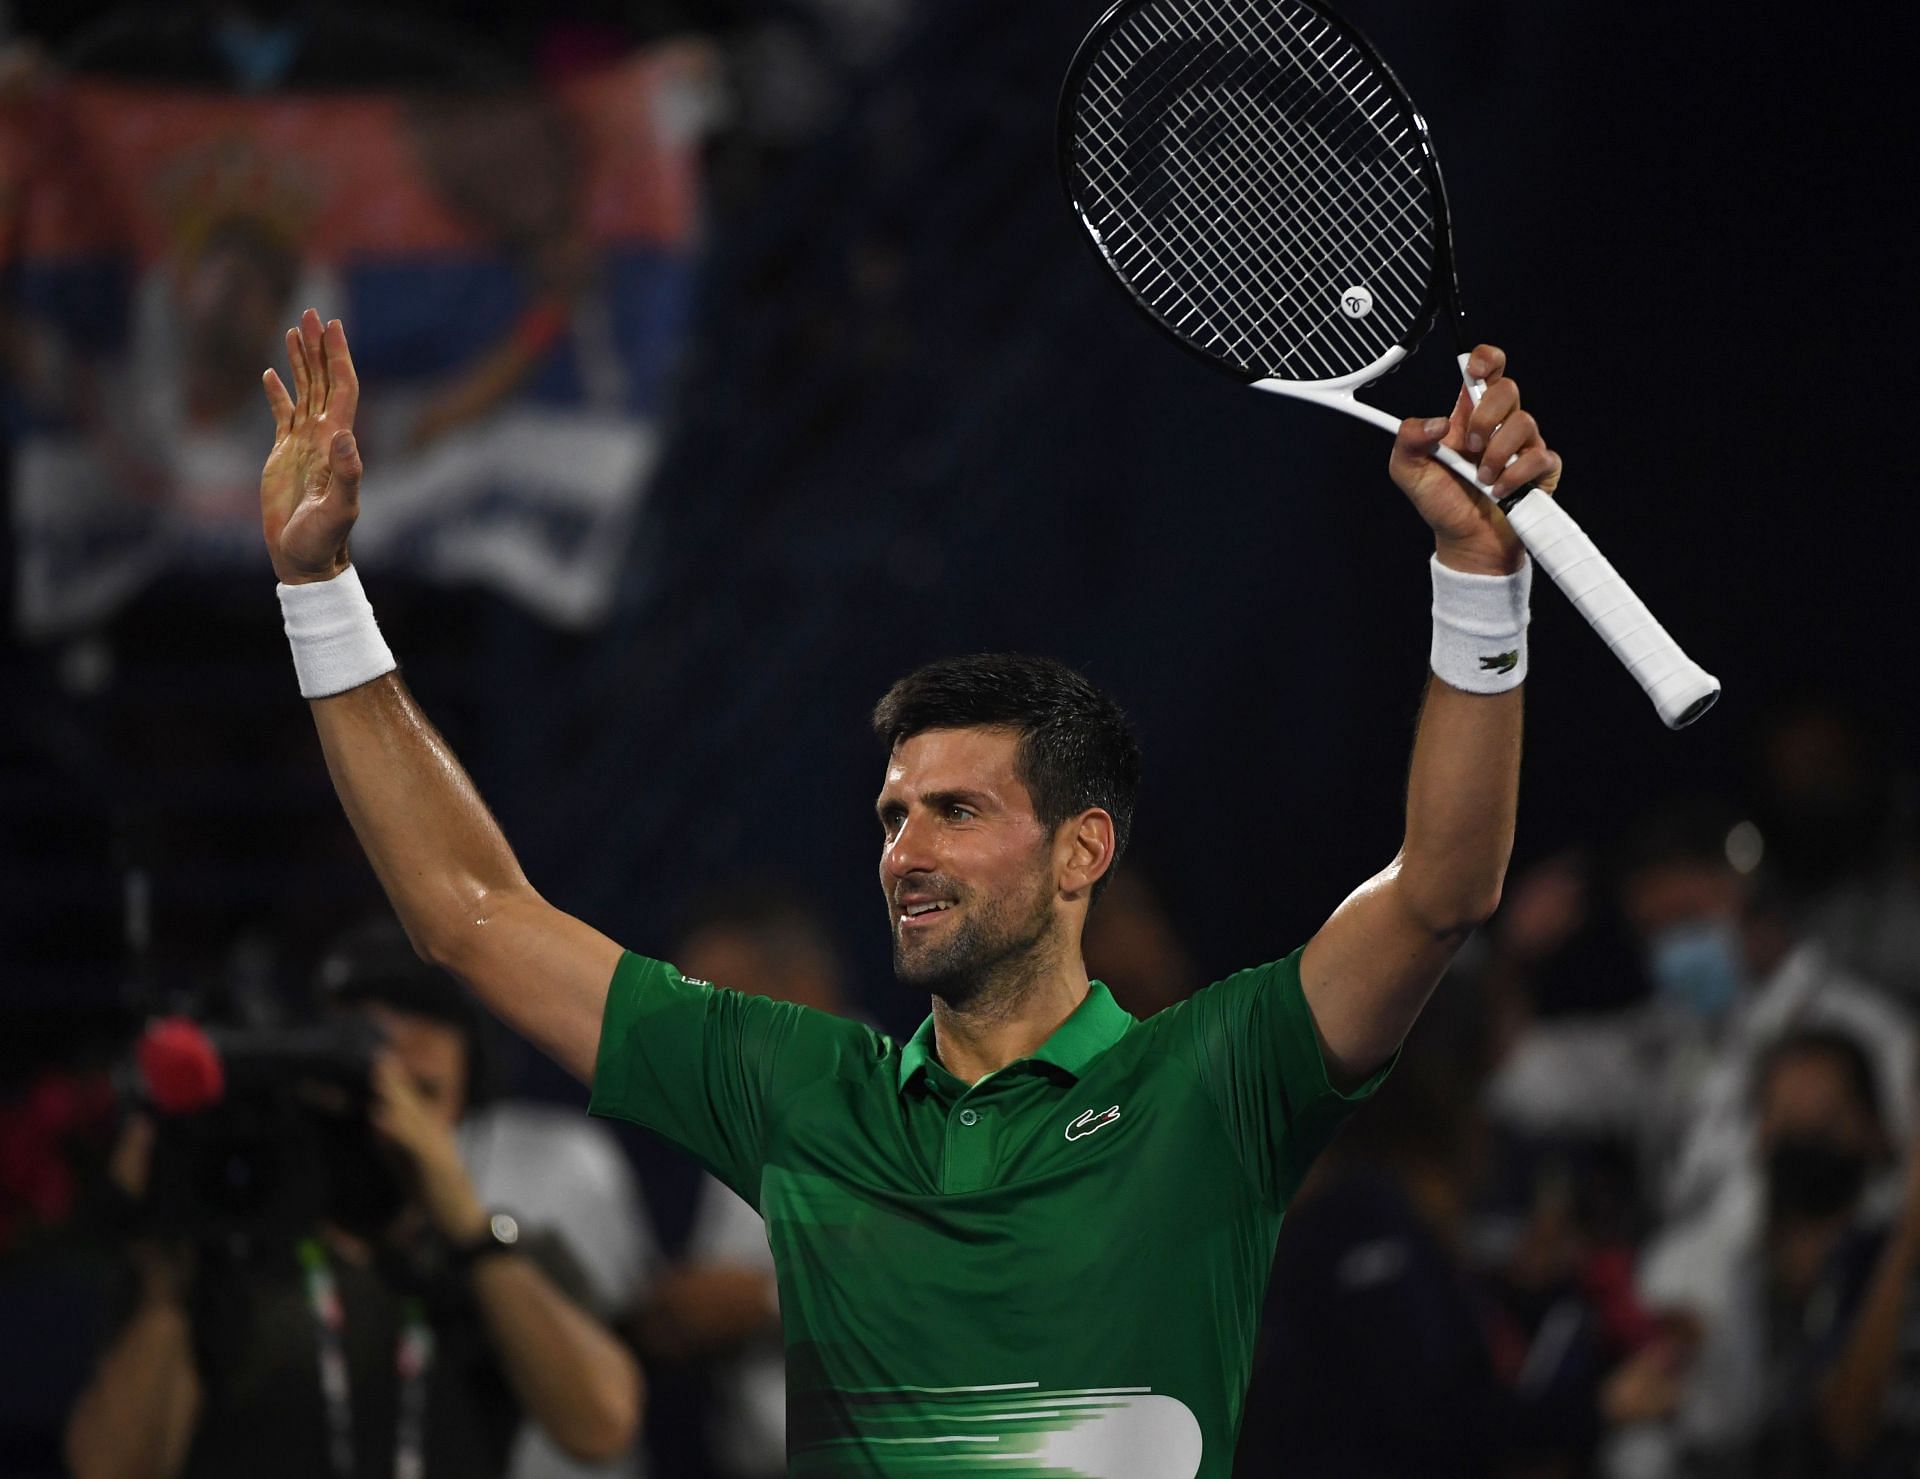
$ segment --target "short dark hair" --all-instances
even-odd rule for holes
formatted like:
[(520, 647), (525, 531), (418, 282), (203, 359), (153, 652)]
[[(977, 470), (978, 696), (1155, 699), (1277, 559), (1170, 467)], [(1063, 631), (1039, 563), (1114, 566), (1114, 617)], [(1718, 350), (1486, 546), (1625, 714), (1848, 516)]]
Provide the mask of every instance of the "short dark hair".
[(1753, 1087), (1756, 1097), (1764, 1094), (1775, 1073), (1788, 1061), (1808, 1057), (1824, 1057), (1839, 1069), (1853, 1097), (1879, 1130), (1885, 1123), (1877, 1074), (1868, 1051), (1857, 1036), (1838, 1027), (1811, 1026), (1792, 1029), (1770, 1042), (1762, 1053), (1753, 1076)]
[(1051, 832), (1069, 818), (1091, 808), (1105, 809), (1114, 820), (1115, 842), (1112, 864), (1092, 889), (1096, 901), (1122, 858), (1130, 836), (1141, 771), (1140, 745), (1123, 710), (1076, 671), (1055, 660), (1031, 655), (1002, 653), (955, 657), (930, 663), (896, 682), (873, 710), (873, 730), (891, 752), (901, 741), (934, 729), (1005, 728), (1017, 732), (1016, 773), (1029, 792), (1037, 819)]
[(486, 1107), (505, 1092), (504, 1052), (492, 1020), (458, 980), (419, 958), (397, 918), (383, 914), (369, 917), (338, 937), (323, 955), (313, 975), (313, 991), (322, 1010), (353, 1011), (374, 1003), (453, 1027), (464, 1040), (467, 1084), (464, 1113)]

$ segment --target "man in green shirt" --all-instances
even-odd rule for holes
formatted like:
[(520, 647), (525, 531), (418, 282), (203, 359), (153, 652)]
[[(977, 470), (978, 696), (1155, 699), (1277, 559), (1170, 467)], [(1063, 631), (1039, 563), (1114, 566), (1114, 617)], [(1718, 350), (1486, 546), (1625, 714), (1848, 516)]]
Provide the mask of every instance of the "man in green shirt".
[(905, 1044), (822, 1012), (715, 988), (621, 947), (548, 903), (529, 884), (470, 782), (399, 680), (346, 556), (362, 471), (351, 428), (359, 394), (343, 330), (309, 311), (287, 337), (295, 388), (266, 375), (277, 438), (262, 478), (262, 517), (299, 673), (341, 801), (418, 951), (460, 977), (500, 1016), (593, 1086), (592, 1111), (644, 1123), (686, 1149), (762, 1211), (777, 1264), (788, 1362), (790, 1472), (802, 1475), (977, 1473), (1190, 1479), (1227, 1475), (1280, 1217), (1313, 1157), (1376, 1084), (1459, 942), (1494, 909), (1513, 838), (1524, 670), (1525, 556), (1501, 515), (1430, 460), (1441, 440), (1478, 458), (1502, 494), (1530, 480), (1550, 489), (1560, 471), (1491, 346), (1474, 351), (1484, 399), (1401, 429), (1390, 471), (1436, 534), (1434, 665), (1413, 750), (1403, 848), (1291, 956), (1222, 981), (1140, 1023), (1086, 976), (1078, 946), (1088, 909), (1126, 845), (1140, 760), (1124, 715), (1070, 670), (1040, 658), (998, 656), (938, 662), (897, 683), (874, 715), (889, 760), (878, 803), (881, 880), (901, 983), (929, 993), (933, 1013)]

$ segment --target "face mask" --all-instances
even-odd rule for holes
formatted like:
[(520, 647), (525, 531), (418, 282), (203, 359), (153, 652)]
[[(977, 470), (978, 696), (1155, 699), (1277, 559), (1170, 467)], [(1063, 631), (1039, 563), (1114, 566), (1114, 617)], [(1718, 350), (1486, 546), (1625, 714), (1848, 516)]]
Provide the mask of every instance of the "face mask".
[(240, 89), (252, 92), (263, 91), (282, 83), (296, 61), (303, 38), (300, 27), (292, 24), (270, 26), (239, 18), (218, 23), (212, 37), (233, 72), (234, 81)]
[(1866, 1157), (1821, 1137), (1796, 1135), (1777, 1140), (1767, 1155), (1768, 1204), (1773, 1218), (1826, 1218), (1849, 1209), (1859, 1198), (1869, 1169)]
[(1657, 997), (1708, 1021), (1718, 1018), (1737, 997), (1743, 985), (1739, 936), (1733, 921), (1721, 919), (1708, 919), (1671, 926), (1652, 939), (1649, 952), (1649, 967)]

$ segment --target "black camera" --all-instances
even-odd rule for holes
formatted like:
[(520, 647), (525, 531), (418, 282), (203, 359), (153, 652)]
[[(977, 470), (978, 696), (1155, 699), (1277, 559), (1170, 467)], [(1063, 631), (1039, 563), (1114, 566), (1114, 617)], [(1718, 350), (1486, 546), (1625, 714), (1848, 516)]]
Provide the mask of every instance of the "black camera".
[(235, 1253), (287, 1246), (325, 1220), (369, 1237), (385, 1229), (405, 1204), (408, 1188), (406, 1163), (374, 1133), (368, 1117), (372, 1066), (383, 1044), (378, 1028), (364, 1017), (345, 1016), (314, 1026), (203, 1032), (203, 1058), (191, 1066), (214, 1084), (203, 1106), (160, 1115), (146, 1197), (139, 1213), (143, 1231), (158, 1238), (224, 1245)]

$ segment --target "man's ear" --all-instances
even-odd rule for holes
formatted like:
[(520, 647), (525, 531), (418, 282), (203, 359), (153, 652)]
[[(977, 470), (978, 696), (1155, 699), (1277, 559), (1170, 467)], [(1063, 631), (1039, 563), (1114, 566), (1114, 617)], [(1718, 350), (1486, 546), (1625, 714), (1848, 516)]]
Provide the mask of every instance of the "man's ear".
[(1091, 808), (1063, 823), (1056, 837), (1056, 870), (1061, 890), (1071, 896), (1089, 890), (1112, 868), (1116, 844), (1115, 826), (1111, 815), (1103, 808)]

